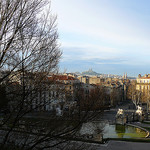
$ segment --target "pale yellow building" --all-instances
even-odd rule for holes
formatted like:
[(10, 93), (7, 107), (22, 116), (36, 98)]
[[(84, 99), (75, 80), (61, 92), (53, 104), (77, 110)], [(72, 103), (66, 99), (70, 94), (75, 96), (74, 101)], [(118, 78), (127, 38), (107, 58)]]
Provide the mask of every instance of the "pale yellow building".
[(89, 84), (89, 77), (87, 76), (80, 76), (77, 78), (81, 83), (88, 84)]
[(89, 79), (89, 84), (98, 84), (102, 81), (101, 80), (99, 77), (95, 76), (91, 77)]
[(148, 74), (147, 76), (147, 74), (144, 76), (139, 75), (137, 79), (136, 90), (143, 92), (143, 91), (148, 90), (149, 92), (150, 88), (150, 75)]
[(138, 102), (139, 100), (142, 104), (146, 104), (146, 105), (144, 109), (148, 112), (150, 109), (150, 74), (145, 74), (147, 75), (141, 76), (140, 73), (137, 79), (136, 88), (137, 92), (138, 90), (139, 92), (137, 96), (138, 96)]

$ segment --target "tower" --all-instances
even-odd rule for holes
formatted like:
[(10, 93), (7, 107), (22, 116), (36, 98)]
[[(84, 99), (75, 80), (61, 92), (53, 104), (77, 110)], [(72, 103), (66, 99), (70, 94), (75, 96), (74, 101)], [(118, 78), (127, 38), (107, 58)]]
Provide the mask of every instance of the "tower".
[(123, 78), (125, 81), (127, 78), (127, 73), (124, 73)]

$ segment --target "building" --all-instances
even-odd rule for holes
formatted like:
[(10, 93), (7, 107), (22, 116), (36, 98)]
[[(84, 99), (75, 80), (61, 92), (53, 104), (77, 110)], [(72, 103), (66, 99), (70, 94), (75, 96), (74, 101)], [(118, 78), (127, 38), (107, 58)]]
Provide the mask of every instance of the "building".
[[(24, 75), (22, 73), (16, 72), (12, 72), (9, 77), (8, 80), (9, 84), (7, 84), (7, 92), (10, 93), (14, 93), (11, 95), (9, 94), (10, 103), (11, 109), (12, 110), (14, 109), (18, 102), (24, 100), (23, 108), (27, 110), (40, 111), (47, 111), (56, 110), (59, 106), (62, 110), (65, 105), (73, 105), (75, 100), (75, 92), (80, 81), (76, 78), (72, 76), (64, 75), (50, 75), (48, 76), (43, 73), (36, 72), (36, 73), (25, 72)], [(23, 95), (24, 93), (24, 98), (22, 97)], [(13, 84), (16, 83), (18, 84)]]
[(137, 92), (136, 96), (138, 100), (138, 103), (142, 105), (147, 105), (145, 109), (148, 111), (150, 110), (150, 74), (146, 74), (143, 76), (140, 75), (142, 74), (139, 74), (137, 79), (136, 80), (136, 88)]
[(145, 76), (141, 76), (140, 73), (137, 79), (137, 82), (136, 89), (139, 91), (143, 92), (145, 90), (150, 90), (150, 74), (146, 74)]
[(94, 77), (90, 77), (89, 80), (89, 84), (98, 84), (104, 82), (104, 79), (96, 76), (92, 76)]
[(79, 76), (78, 79), (81, 83), (88, 84), (89, 84), (89, 76)]

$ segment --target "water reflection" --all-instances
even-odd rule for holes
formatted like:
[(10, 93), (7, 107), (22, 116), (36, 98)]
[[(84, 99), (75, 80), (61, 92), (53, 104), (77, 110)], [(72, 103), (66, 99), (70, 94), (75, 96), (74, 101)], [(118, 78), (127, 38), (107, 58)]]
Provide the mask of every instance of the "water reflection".
[(107, 122), (88, 122), (83, 124), (81, 129), (80, 130), (80, 135), (83, 136), (90, 137), (94, 140), (99, 141), (103, 138), (102, 137), (105, 139), (106, 138), (142, 138), (146, 137), (147, 134), (146, 131), (142, 130), (142, 129), (131, 126), (121, 125), (111, 125)]
[(118, 138), (123, 138), (124, 135), (126, 130), (125, 125), (121, 125), (117, 124), (115, 127), (116, 134), (118, 135)]

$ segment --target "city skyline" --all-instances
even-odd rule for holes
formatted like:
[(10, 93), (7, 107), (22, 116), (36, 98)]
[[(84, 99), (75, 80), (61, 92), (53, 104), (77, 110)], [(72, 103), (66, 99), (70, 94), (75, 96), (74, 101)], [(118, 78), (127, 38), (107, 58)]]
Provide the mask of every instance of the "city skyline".
[(150, 47), (150, 42), (149, 35), (150, 31), (149, 27), (150, 23), (150, 11), (149, 7), (150, 2), (147, 0), (142, 1), (138, 0), (134, 0), (132, 1), (128, 0), (124, 1), (114, 0), (96, 0), (92, 1), (88, 0), (77, 1), (69, 0), (53, 0), (52, 3), (52, 12), (58, 15), (58, 24), (59, 40), (63, 54), (62, 58), (60, 62), (60, 71), (62, 71), (66, 68), (68, 72), (75, 72), (77, 71), (82, 72), (91, 68), (98, 73), (115, 74), (122, 75), (125, 71), (131, 76), (137, 76), (139, 73), (144, 74), (149, 73), (150, 67), (149, 51)]

